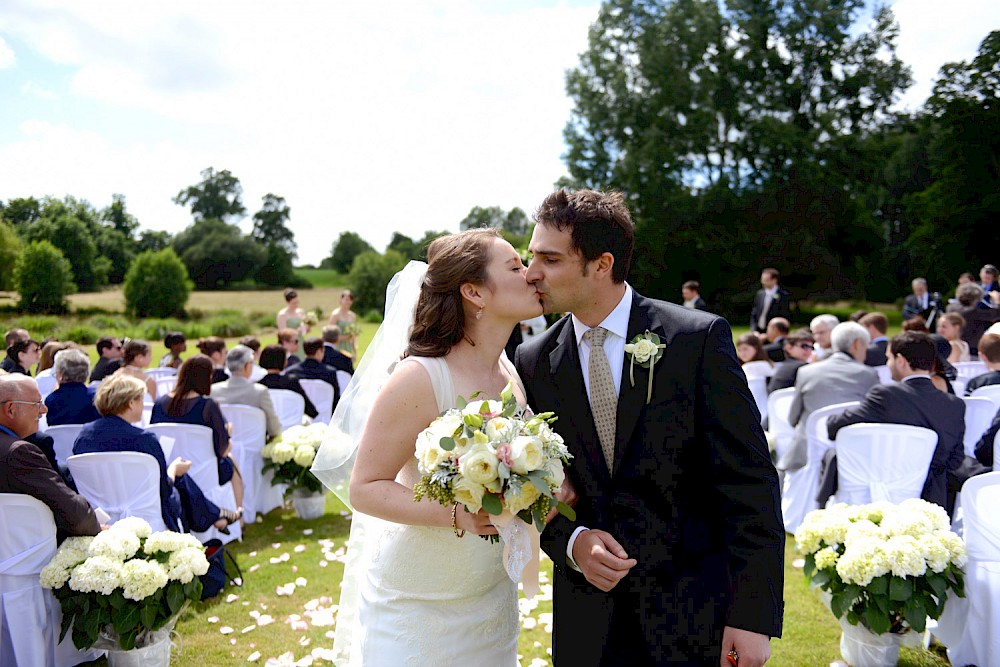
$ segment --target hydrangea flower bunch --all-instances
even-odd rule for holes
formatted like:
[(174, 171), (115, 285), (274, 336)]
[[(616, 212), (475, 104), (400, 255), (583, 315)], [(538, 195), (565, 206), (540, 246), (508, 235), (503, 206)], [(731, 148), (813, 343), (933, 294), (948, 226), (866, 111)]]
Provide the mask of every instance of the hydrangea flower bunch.
[(830, 593), (830, 609), (837, 618), (845, 617), (853, 625), (861, 624), (876, 634), (905, 632), (910, 628), (922, 633), (928, 617), (938, 619), (950, 592), (964, 598), (964, 572), (966, 554), (964, 542), (950, 528), (949, 518), (943, 507), (918, 499), (909, 499), (898, 505), (884, 502), (852, 506), (842, 504), (808, 513), (795, 535), (797, 549), (806, 555), (804, 570), (812, 585)]
[(102, 638), (114, 638), (118, 646), (126, 650), (144, 646), (154, 632), (174, 622), (189, 601), (200, 599), (202, 586), (198, 577), (205, 574), (209, 567), (203, 545), (191, 535), (167, 531), (153, 533), (149, 524), (140, 518), (130, 517), (119, 521), (95, 537), (72, 537), (65, 540), (54, 557), (40, 572), (41, 586), (51, 590), (60, 603), (63, 613), (60, 641), (72, 627), (73, 644), (78, 648), (101, 647)]
[(427, 496), (445, 505), (460, 503), (471, 513), (484, 509), (492, 515), (499, 515), (506, 509), (529, 524), (533, 522), (542, 530), (546, 513), (554, 506), (565, 515), (575, 519), (573, 510), (553, 497), (564, 481), (563, 463), (572, 458), (561, 436), (549, 427), (555, 419), (553, 413), (530, 415), (515, 401), (512, 384), (508, 384), (501, 394), (501, 400), (466, 401), (459, 396), (459, 408), (446, 411), (418, 435), (415, 454), (422, 479), (414, 486), (415, 501)]
[(305, 426), (294, 426), (284, 431), (280, 436), (266, 445), (262, 451), (264, 461), (263, 472), (273, 471), (271, 485), (287, 484), (286, 494), (298, 489), (303, 489), (314, 493), (322, 491), (322, 483), (309, 471), (315, 456), (327, 432), (327, 426), (320, 422)]

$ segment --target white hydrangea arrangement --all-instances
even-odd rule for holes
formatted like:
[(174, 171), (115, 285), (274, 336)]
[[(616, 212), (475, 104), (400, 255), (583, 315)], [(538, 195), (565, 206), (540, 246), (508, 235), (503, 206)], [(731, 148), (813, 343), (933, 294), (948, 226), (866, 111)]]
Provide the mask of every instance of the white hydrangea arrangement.
[(965, 544), (951, 529), (949, 518), (943, 507), (918, 499), (909, 499), (898, 505), (884, 502), (853, 506), (842, 504), (808, 513), (795, 535), (797, 549), (806, 555), (804, 570), (812, 585), (830, 593), (830, 609), (837, 618), (845, 617), (853, 625), (861, 624), (876, 634), (907, 632), (909, 628), (923, 632), (928, 618), (939, 619), (950, 592), (964, 598)]
[(63, 613), (60, 641), (72, 627), (73, 644), (78, 648), (98, 647), (103, 648), (119, 647), (126, 650), (147, 645), (154, 632), (174, 622), (189, 601), (200, 599), (202, 587), (199, 577), (208, 571), (209, 566), (203, 545), (191, 535), (167, 531), (153, 533), (148, 523), (140, 518), (130, 517), (119, 521), (95, 537), (71, 537), (64, 541), (57, 553), (40, 574), (41, 586), (51, 590), (60, 603)]
[(493, 515), (499, 515), (506, 509), (530, 525), (534, 521), (540, 531), (544, 528), (546, 515), (553, 506), (573, 520), (576, 515), (570, 507), (553, 497), (564, 481), (564, 463), (572, 457), (559, 434), (551, 429), (550, 423), (556, 419), (552, 413), (530, 415), (515, 401), (512, 384), (508, 384), (501, 394), (501, 400), (466, 401), (459, 396), (459, 408), (446, 411), (418, 435), (415, 454), (422, 478), (414, 487), (415, 501), (427, 496), (445, 505), (460, 503), (471, 513), (483, 509)]
[(287, 485), (286, 494), (291, 494), (296, 488), (315, 493), (322, 491), (322, 483), (311, 473), (310, 468), (327, 431), (327, 426), (319, 421), (307, 426), (296, 425), (284, 431), (281, 436), (266, 445), (262, 451), (264, 461), (263, 472), (273, 471), (271, 485)]

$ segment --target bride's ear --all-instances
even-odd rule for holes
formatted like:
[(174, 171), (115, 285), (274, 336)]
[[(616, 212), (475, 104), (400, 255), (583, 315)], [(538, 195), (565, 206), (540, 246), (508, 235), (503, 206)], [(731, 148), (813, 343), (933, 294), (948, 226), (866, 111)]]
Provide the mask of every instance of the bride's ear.
[(460, 287), (460, 293), (463, 299), (473, 307), (479, 309), (485, 307), (485, 296), (483, 286), (472, 283), (463, 283)]

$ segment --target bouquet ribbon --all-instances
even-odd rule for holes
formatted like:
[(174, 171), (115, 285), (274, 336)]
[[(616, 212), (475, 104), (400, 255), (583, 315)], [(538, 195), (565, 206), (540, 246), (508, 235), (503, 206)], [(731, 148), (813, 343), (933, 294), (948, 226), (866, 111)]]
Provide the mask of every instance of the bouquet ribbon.
[(491, 522), (497, 529), (503, 541), (503, 559), (505, 570), (512, 581), (516, 583), (520, 580), (526, 597), (533, 598), (539, 589), (540, 551), (540, 535), (534, 524), (528, 524), (505, 508), (502, 513), (491, 517)]

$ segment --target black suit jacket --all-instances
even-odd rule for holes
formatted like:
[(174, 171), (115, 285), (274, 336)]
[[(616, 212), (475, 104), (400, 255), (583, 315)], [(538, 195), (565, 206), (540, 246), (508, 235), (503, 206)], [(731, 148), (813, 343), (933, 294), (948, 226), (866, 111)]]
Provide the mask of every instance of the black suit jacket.
[(342, 370), (353, 375), (354, 369), (351, 358), (341, 352), (329, 344), (324, 344), (324, 354), (322, 363), (338, 370)]
[(112, 374), (122, 366), (122, 360), (118, 359), (110, 360), (104, 357), (100, 357), (94, 366), (89, 377), (89, 382), (103, 381), (104, 378)]
[(101, 531), (100, 525), (93, 510), (85, 498), (68, 487), (62, 478), (51, 466), (44, 453), (35, 445), (0, 431), (0, 493), (16, 493), (29, 495), (43, 502), (51, 509), (57, 529), (57, 538), (59, 542), (69, 536), (94, 536)]
[(905, 297), (904, 302), (904, 306), (902, 312), (902, 319), (907, 320), (917, 315), (920, 315), (926, 317), (930, 308), (930, 296), (928, 293), (928, 308), (923, 308), (920, 302), (915, 294), (910, 294)]
[(879, 366), (883, 366), (887, 364), (886, 351), (888, 347), (888, 340), (881, 340), (871, 344), (866, 352), (865, 365), (874, 367)]
[[(634, 294), (628, 329), (628, 340), (648, 330), (657, 334), (666, 345), (664, 356), (655, 364), (652, 401), (646, 404), (648, 370), (637, 366), (632, 387), (625, 359), (618, 408), (614, 471), (607, 470), (583, 381), (571, 316), (519, 347), (515, 363), (526, 388), (528, 403), (536, 411), (553, 411), (559, 416), (554, 425), (574, 456), (566, 470), (578, 495), (577, 524), (559, 515), (542, 532), (542, 545), (555, 564), (555, 613), (554, 654), (557, 665), (598, 666), (615, 607), (638, 612), (649, 651), (658, 664), (687, 660), (718, 660), (722, 629), (726, 624), (774, 636), (781, 634), (784, 531), (781, 523), (777, 476), (769, 456), (756, 407), (735, 354), (730, 327), (723, 318)], [(638, 563), (610, 594), (599, 591), (567, 565), (566, 546), (577, 525), (609, 531)]]
[(308, 358), (298, 364), (287, 368), (283, 373), (289, 377), (299, 380), (308, 379), (317, 379), (325, 381), (333, 386), (334, 392), (333, 409), (335, 409), (339, 401), (340, 395), (340, 390), (335, 369), (311, 358)]
[(988, 328), (994, 323), (1000, 320), (1000, 308), (992, 308), (980, 303), (964, 309), (959, 312), (966, 321), (961, 333), (961, 338), (969, 344), (971, 354), (978, 355), (978, 345), (979, 341)]
[(958, 470), (964, 462), (965, 403), (959, 398), (936, 389), (929, 378), (919, 378), (888, 385), (874, 385), (860, 405), (828, 419), (828, 435), (832, 441), (840, 429), (849, 425), (861, 423), (886, 423), (918, 426), (934, 430), (938, 435), (938, 441), (921, 495), (923, 499), (948, 509), (948, 472)]
[(784, 337), (780, 337), (773, 342), (763, 345), (763, 349), (770, 360), (776, 363), (783, 362), (787, 359), (786, 358), (783, 347), (784, 343)]
[(304, 399), (304, 413), (311, 418), (317, 417), (318, 412), (303, 388), (298, 379), (284, 375), (279, 374), (269, 373), (258, 382), (270, 389), (287, 390), (300, 394)]
[[(788, 291), (779, 286), (775, 299), (772, 299), (770, 306), (766, 312), (765, 322), (775, 317), (783, 317), (791, 321), (790, 295)], [(756, 332), (762, 332), (765, 330), (758, 327), (758, 321), (763, 310), (766, 298), (765, 292), (762, 288), (755, 295), (754, 301), (750, 317), (750, 323), (751, 331)]]
[(768, 379), (767, 388), (768, 395), (769, 394), (780, 389), (794, 387), (798, 371), (806, 362), (793, 359), (786, 359), (777, 369), (772, 377)]

